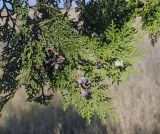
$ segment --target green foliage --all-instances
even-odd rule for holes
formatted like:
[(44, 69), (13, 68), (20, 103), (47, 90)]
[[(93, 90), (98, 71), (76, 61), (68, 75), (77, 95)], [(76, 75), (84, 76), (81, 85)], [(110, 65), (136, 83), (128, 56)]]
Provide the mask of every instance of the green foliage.
[(96, 1), (90, 2), (83, 7), (78, 7), (83, 11), (80, 13), (80, 17), (79, 21), (84, 21), (84, 23), (82, 29), (83, 33), (89, 35), (95, 33), (99, 35), (103, 33), (104, 33), (105, 29), (109, 27), (113, 20), (116, 25), (116, 26), (120, 28), (132, 15), (133, 11), (131, 10), (127, 1), (123, 0), (99, 0), (101, 1)]
[[(104, 124), (109, 119), (114, 119), (115, 115), (115, 109), (112, 103), (112, 98), (110, 98), (107, 91), (115, 83), (119, 84), (121, 82), (133, 71), (133, 65), (143, 53), (136, 44), (139, 39), (143, 37), (139, 26), (134, 26), (135, 17), (139, 14), (142, 18), (151, 12), (151, 8), (148, 3), (148, 12), (141, 13), (144, 8), (143, 3), (139, 4), (135, 1), (113, 0), (92, 1), (87, 4), (79, 1), (77, 10), (80, 10), (79, 22), (72, 22), (66, 15), (61, 13), (60, 9), (55, 5), (49, 5), (43, 2), (39, 2), (36, 6), (31, 8), (18, 6), (18, 1), (15, 2), (14, 11), (8, 15), (8, 20), (11, 19), (15, 12), (20, 16), (16, 19), (13, 19), (13, 27), (11, 27), (6, 23), (5, 27), (0, 27), (2, 30), (0, 40), (6, 42), (2, 55), (2, 64), (3, 74), (0, 81), (0, 91), (1, 95), (0, 104), (1, 109), (15, 94), (17, 90), (25, 87), (25, 89), (27, 96), (27, 101), (34, 102), (47, 105), (57, 92), (61, 98), (64, 111), (71, 106), (76, 108), (79, 114), (90, 122), (94, 115), (98, 115)], [(157, 32), (154, 27), (158, 26), (158, 23), (152, 27), (152, 23), (158, 21), (157, 16), (159, 11), (157, 9), (153, 19), (149, 15), (146, 22), (143, 19), (143, 27), (149, 30), (153, 28), (153, 32)], [(83, 21), (83, 24), (78, 28), (78, 23)]]
[(148, 31), (149, 34), (153, 45), (156, 43), (159, 36), (160, 28), (160, 1), (158, 0), (148, 0), (150, 1), (146, 1), (144, 4), (143, 8), (139, 9), (138, 12), (138, 16), (139, 14), (142, 18), (142, 20), (143, 28), (147, 31)]

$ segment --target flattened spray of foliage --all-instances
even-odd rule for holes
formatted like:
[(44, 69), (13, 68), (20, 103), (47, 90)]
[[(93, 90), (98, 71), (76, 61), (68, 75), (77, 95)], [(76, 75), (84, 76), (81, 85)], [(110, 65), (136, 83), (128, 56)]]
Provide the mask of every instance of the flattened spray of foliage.
[[(6, 43), (3, 50), (1, 58), (2, 64), (3, 74), (0, 81), (0, 91), (1, 95), (0, 102), (0, 108), (1, 110), (8, 101), (13, 98), (17, 90), (22, 90), (21, 87), (25, 87), (25, 91), (27, 95), (27, 101), (31, 102), (33, 101), (38, 103), (47, 105), (57, 92), (61, 98), (63, 107), (65, 110), (71, 106), (75, 107), (80, 115), (85, 118), (90, 122), (94, 115), (98, 115), (104, 124), (109, 119), (113, 119), (115, 116), (115, 111), (112, 102), (112, 98), (108, 97), (107, 90), (115, 83), (121, 83), (127, 77), (129, 73), (133, 72), (133, 65), (142, 54), (135, 42), (142, 37), (138, 27), (133, 26), (136, 16), (142, 16), (142, 23), (144, 28), (149, 29), (151, 34), (160, 32), (155, 27), (159, 28), (157, 24), (159, 12), (158, 8), (159, 2), (154, 0), (158, 4), (152, 4), (134, 1), (116, 0), (112, 0), (90, 1), (88, 4), (83, 1), (76, 1), (78, 6), (76, 10), (80, 10), (79, 21), (77, 22), (73, 22), (69, 20), (66, 14), (62, 14), (58, 6), (58, 1), (36, 1), (32, 3), (25, 1), (14, 1), (14, 5), (11, 1), (6, 1), (2, 0), (0, 8), (0, 40)], [(148, 16), (152, 11), (152, 5), (157, 7), (154, 12), (154, 16)], [(65, 1), (66, 6), (70, 6), (69, 1)], [(79, 28), (79, 22), (83, 22)]]

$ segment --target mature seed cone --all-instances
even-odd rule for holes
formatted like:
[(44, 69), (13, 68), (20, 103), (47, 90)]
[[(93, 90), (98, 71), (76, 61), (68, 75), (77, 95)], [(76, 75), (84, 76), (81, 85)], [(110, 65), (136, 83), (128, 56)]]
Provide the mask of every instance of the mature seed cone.
[(77, 83), (81, 86), (81, 96), (86, 98), (88, 100), (92, 98), (92, 94), (90, 90), (91, 86), (91, 81), (84, 77), (80, 78), (78, 81), (77, 79)]
[(83, 77), (78, 80), (77, 81), (79, 85), (82, 85), (80, 86), (84, 89), (89, 89), (91, 86), (91, 81), (84, 77)]
[(51, 48), (48, 52), (47, 58), (48, 56), (49, 59), (45, 61), (44, 62), (44, 67), (46, 71), (53, 70), (59, 70), (63, 68), (65, 59), (64, 56), (63, 56), (57, 52), (55, 51), (51, 51)]

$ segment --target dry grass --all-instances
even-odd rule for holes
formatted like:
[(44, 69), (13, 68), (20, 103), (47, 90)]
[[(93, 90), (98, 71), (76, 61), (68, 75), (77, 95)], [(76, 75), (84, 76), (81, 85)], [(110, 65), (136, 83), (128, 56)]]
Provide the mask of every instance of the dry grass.
[(25, 98), (23, 91), (19, 91), (16, 95), (14, 99), (8, 104), (7, 105), (3, 111), (2, 114), (0, 122), (0, 134), (85, 134), (83, 133), (90, 134), (94, 134), (107, 133), (107, 130), (105, 126), (101, 125), (100, 121), (96, 120), (93, 121), (92, 125), (89, 126), (87, 122), (80, 117), (74, 110), (75, 109), (69, 109), (68, 111), (64, 112), (61, 107), (60, 107), (58, 102), (59, 102), (58, 98), (55, 98), (54, 102), (56, 102), (56, 104), (47, 106), (44, 106), (32, 103), (26, 103), (24, 98)]
[(160, 102), (160, 75), (159, 71), (160, 67), (160, 52), (159, 54), (160, 48), (159, 43), (154, 47), (151, 46), (150, 43), (146, 37), (145, 40), (141, 43), (143, 48), (147, 48), (148, 52), (144, 58), (144, 59), (138, 62), (140, 63), (136, 65), (137, 70), (139, 71), (139, 75), (135, 77), (131, 77), (129, 81), (129, 85), (123, 86), (119, 88), (114, 88), (111, 92), (112, 96), (114, 96), (115, 106), (116, 104), (117, 109), (120, 114), (120, 119), (118, 123), (114, 126), (110, 128), (112, 133), (121, 134), (160, 134)]
[(81, 118), (73, 109), (68, 110), (67, 112), (63, 112), (57, 102), (59, 102), (56, 97), (55, 100), (56, 104), (45, 107), (37, 104), (25, 102), (25, 96), (21, 88), (14, 99), (7, 104), (2, 113), (0, 120), (0, 134), (108, 134), (106, 133), (113, 134), (160, 134), (160, 85), (160, 75), (159, 71), (160, 67), (160, 45), (158, 44), (154, 47), (151, 46), (149, 41), (146, 37), (145, 39), (141, 44), (142, 47), (148, 50), (148, 52), (144, 58), (135, 66), (140, 73), (136, 76), (129, 79), (129, 84), (118, 87), (115, 86), (111, 91), (110, 89), (110, 93), (114, 98), (114, 103), (119, 113), (120, 119), (116, 123), (112, 124), (107, 124), (107, 126), (103, 126), (98, 119), (95, 118), (90, 126), (88, 125), (86, 121)]

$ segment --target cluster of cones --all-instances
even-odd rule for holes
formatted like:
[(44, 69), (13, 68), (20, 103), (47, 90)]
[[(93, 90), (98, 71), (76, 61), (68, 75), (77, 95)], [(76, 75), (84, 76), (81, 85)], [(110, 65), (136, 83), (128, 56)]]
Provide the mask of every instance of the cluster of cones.
[(84, 77), (82, 77), (78, 80), (77, 81), (77, 82), (81, 89), (81, 96), (86, 98), (88, 100), (92, 98), (92, 95), (90, 87), (91, 89), (91, 81), (88, 79)]
[(64, 66), (65, 59), (64, 56), (54, 49), (49, 49), (47, 53), (46, 54), (46, 59), (43, 63), (45, 71), (52, 71), (55, 70), (53, 71), (61, 70)]

